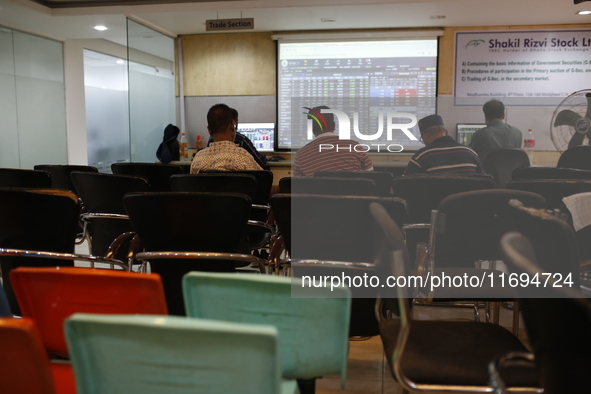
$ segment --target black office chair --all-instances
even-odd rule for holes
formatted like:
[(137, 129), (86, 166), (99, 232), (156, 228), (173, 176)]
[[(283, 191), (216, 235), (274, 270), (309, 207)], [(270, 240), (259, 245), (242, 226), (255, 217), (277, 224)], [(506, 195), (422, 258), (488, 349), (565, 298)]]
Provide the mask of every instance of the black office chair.
[(294, 177), (290, 179), (290, 193), (295, 194), (308, 194), (350, 196), (377, 196), (376, 185), (372, 179), (362, 178), (344, 178), (322, 177)]
[(507, 182), (512, 179), (512, 172), (517, 168), (530, 167), (530, 162), (527, 153), (521, 149), (517, 148), (505, 148), (501, 149), (495, 149), (486, 154), (482, 161), (483, 167), (486, 173), (493, 176), (498, 188), (504, 188)]
[[(258, 197), (257, 180), (256, 176), (251, 174), (232, 172), (221, 172), (211, 173), (203, 172), (205, 173), (174, 175), (171, 178), (171, 184), (173, 191), (219, 193), (217, 192), (239, 193), (246, 194), (253, 201)], [(273, 228), (264, 221), (256, 220), (249, 220), (248, 226), (249, 246), (251, 250), (257, 250), (264, 247), (270, 239), (273, 233)], [(257, 206), (263, 211), (259, 213), (261, 220), (267, 211), (267, 204), (261, 206), (255, 204), (255, 211)], [(253, 210), (251, 210), (251, 217), (253, 214)]]
[(580, 145), (569, 148), (561, 154), (556, 167), (571, 168), (587, 170), (591, 170), (591, 145)]
[[(0, 256), (0, 265), (4, 287), (10, 307), (15, 315), (21, 313), (10, 282), (10, 270), (20, 266), (74, 266), (74, 260), (82, 260), (90, 262), (105, 262), (103, 258), (74, 255), (75, 241), (78, 230), (80, 207), (78, 197), (70, 191), (58, 189), (42, 189), (0, 188)], [(113, 260), (108, 262), (124, 267), (125, 265), (118, 261)]]
[(537, 252), (537, 263), (544, 271), (559, 274), (564, 278), (569, 276), (574, 288), (578, 288), (579, 284), (580, 263), (581, 263), (575, 232), (571, 225), (565, 221), (546, 211), (531, 206), (520, 199), (516, 199), (509, 202), (510, 212), (516, 225), (515, 230), (527, 237)]
[(249, 254), (246, 233), (246, 227), (251, 208), (251, 200), (245, 194), (180, 192), (158, 193), (129, 193), (124, 198), (124, 205), (134, 228), (139, 236), (145, 251), (134, 256), (139, 261), (149, 262), (151, 271), (161, 275), (167, 300), (169, 314), (184, 315), (184, 305), (181, 286), (182, 275), (193, 270), (223, 272), (233, 272), (238, 267), (243, 267), (253, 263), (263, 266), (261, 260)]
[(584, 170), (571, 168), (551, 167), (524, 167), (520, 168), (516, 168), (512, 174), (512, 180), (533, 179), (591, 179), (591, 170)]
[[(84, 223), (85, 237), (89, 243), (89, 249), (92, 255), (104, 256), (115, 239), (122, 234), (132, 232), (133, 228), (127, 216), (123, 203), (123, 198), (127, 193), (136, 192), (144, 192), (148, 190), (148, 183), (145, 178), (129, 176), (88, 172), (72, 172), (71, 178), (77, 193), (85, 205), (85, 212), (80, 215)], [(121, 247), (116, 256), (121, 259), (127, 258), (125, 250)]]
[(392, 183), (394, 178), (393, 173), (381, 171), (319, 171), (314, 174), (314, 177), (356, 178), (369, 179), (374, 180), (376, 187), (376, 193), (378, 196), (387, 197), (392, 195)]
[(432, 210), (436, 208), (443, 199), (452, 194), (476, 190), (493, 189), (497, 186), (491, 175), (458, 176), (454, 175), (443, 174), (439, 175), (418, 175), (401, 177), (393, 179), (393, 190), (394, 196), (404, 199), (408, 206), (408, 213), (407, 220), (403, 228), (405, 232), (411, 260), (415, 261), (417, 247), (428, 242), (431, 214)]
[(10, 187), (33, 188), (51, 188), (51, 179), (50, 174), (46, 171), (9, 168), (0, 168), (0, 187)]
[(149, 190), (154, 192), (163, 191), (172, 191), (170, 180), (170, 176), (183, 173), (183, 169), (180, 165), (156, 163), (137, 163), (124, 162), (120, 163), (112, 163), (111, 168), (114, 175), (124, 175), (142, 177), (148, 179)]
[[(591, 311), (588, 297), (576, 289), (565, 284), (563, 280), (557, 281), (550, 267), (543, 268), (538, 262), (548, 248), (539, 249), (525, 236), (518, 232), (510, 232), (502, 237), (501, 246), (510, 272), (518, 277), (525, 275), (528, 280), (520, 281), (516, 289), (520, 296), (519, 302), (534, 357), (530, 357), (529, 353), (505, 353), (497, 357), (490, 365), (492, 383), (499, 394), (508, 392), (503, 371), (511, 371), (511, 365), (516, 361), (525, 359), (536, 366), (541, 386), (546, 394), (559, 394), (566, 393), (581, 394), (590, 392), (587, 374), (591, 366), (591, 362), (588, 356), (591, 351), (591, 340), (588, 335), (591, 330)], [(535, 277), (544, 282), (548, 278), (549, 285), (541, 286), (535, 284)], [(561, 266), (561, 260), (553, 262), (552, 267)]]
[(98, 169), (96, 167), (85, 165), (35, 165), (33, 169), (47, 171), (51, 177), (51, 187), (55, 188), (68, 190), (77, 193), (71, 179), (71, 173), (75, 171), (80, 172), (85, 172), (98, 173)]
[[(314, 275), (318, 277), (328, 275), (338, 277), (368, 274), (373, 275), (373, 257), (372, 253), (373, 241), (369, 208), (370, 202), (379, 202), (385, 206), (389, 214), (402, 224), (406, 215), (406, 204), (403, 200), (391, 197), (306, 195), (302, 194), (276, 194), (271, 199), (271, 204), (278, 228), (291, 260), (291, 267), (295, 276)], [(349, 332), (349, 336), (368, 336), (377, 334), (377, 325), (374, 312), (377, 289), (363, 289), (351, 287), (352, 293), (352, 314)], [(281, 264), (272, 258), (271, 263)]]
[[(406, 286), (385, 286), (378, 288), (384, 303), (383, 309), (388, 313), (380, 313), (379, 331), (392, 376), (403, 388), (405, 393), (412, 392), (492, 392), (488, 377), (488, 365), (498, 354), (506, 352), (527, 352), (526, 347), (510, 332), (497, 324), (468, 321), (414, 320), (410, 311), (410, 301), (414, 296)], [(392, 278), (408, 278), (411, 272), (410, 265), (401, 229), (380, 204), (375, 203), (370, 205), (370, 211), (373, 219), (376, 244), (374, 248), (376, 271), (381, 284), (392, 283)], [(524, 392), (542, 392), (537, 386), (537, 378), (534, 369), (512, 371), (507, 377), (507, 383), (513, 388), (518, 388)]]
[(546, 208), (551, 209), (558, 209), (562, 206), (562, 198), (575, 194), (587, 192), (591, 192), (591, 179), (524, 179), (520, 180), (514, 180), (507, 183), (507, 189), (530, 191), (542, 195), (546, 200), (547, 205)]

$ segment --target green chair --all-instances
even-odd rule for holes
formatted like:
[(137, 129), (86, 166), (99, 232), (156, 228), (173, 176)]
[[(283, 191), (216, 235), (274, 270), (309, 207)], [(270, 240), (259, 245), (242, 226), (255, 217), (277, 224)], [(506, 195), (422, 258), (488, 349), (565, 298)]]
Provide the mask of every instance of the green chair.
[(66, 334), (76, 378), (78, 394), (127, 393), (157, 394), (234, 393), (256, 394), (275, 393), (279, 394), (298, 393), (296, 381), (281, 381), (281, 375), (277, 331), (274, 327), (169, 316), (75, 314), (65, 322)]
[(345, 382), (348, 351), (348, 333), (351, 297), (349, 289), (344, 287), (302, 287), (302, 279), (276, 276), (256, 275), (244, 275), (229, 273), (191, 272), (183, 277), (183, 291), (187, 316), (243, 323), (260, 324), (269, 324), (277, 327), (279, 332), (282, 361), (283, 378), (297, 379), (301, 392), (314, 392), (316, 378), (328, 375), (340, 374), (342, 388)]

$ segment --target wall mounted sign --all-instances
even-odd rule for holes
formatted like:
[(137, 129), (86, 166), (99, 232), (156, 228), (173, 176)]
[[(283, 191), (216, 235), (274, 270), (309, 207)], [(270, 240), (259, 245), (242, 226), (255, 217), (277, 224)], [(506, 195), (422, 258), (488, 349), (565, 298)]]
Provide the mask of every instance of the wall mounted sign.
[(455, 105), (480, 105), (493, 98), (501, 98), (506, 105), (555, 105), (573, 92), (591, 87), (591, 29), (571, 30), (489, 31), (456, 32), (454, 89)]
[(226, 19), (206, 20), (206, 31), (217, 31), (240, 30), (245, 30), (254, 29), (254, 18), (239, 18), (237, 19)]

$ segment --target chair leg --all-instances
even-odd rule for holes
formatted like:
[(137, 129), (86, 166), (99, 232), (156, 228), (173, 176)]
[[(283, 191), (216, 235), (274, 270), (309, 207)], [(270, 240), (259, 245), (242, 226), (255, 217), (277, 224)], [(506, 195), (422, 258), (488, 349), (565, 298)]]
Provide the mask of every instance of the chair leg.
[(316, 379), (298, 379), (297, 381), (300, 394), (314, 394), (315, 392), (315, 385)]

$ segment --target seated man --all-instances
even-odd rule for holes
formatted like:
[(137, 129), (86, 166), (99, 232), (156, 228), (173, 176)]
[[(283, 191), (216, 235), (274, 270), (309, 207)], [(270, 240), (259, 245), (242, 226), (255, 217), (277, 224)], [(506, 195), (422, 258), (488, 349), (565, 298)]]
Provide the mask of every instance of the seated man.
[[(250, 139), (246, 135), (236, 132), (234, 143), (238, 146), (243, 148), (251, 154), (257, 163), (262, 167), (266, 165), (267, 161), (267, 157), (256, 149), (256, 148)], [(230, 108), (234, 122), (237, 128), (238, 122), (238, 112), (235, 108)], [(213, 136), (210, 136), (207, 147), (214, 141)]]
[(481, 161), (476, 153), (468, 147), (455, 141), (452, 137), (448, 136), (448, 132), (443, 126), (443, 121), (440, 115), (430, 115), (418, 121), (422, 140), (426, 146), (415, 153), (410, 160), (403, 174), (405, 176), (420, 173), (438, 174), (440, 173), (467, 174), (484, 173)]
[(293, 176), (313, 177), (315, 172), (322, 171), (373, 171), (373, 166), (371, 161), (366, 152), (354, 149), (359, 144), (353, 140), (340, 140), (338, 135), (334, 134), (335, 126), (334, 115), (331, 113), (321, 113), (321, 109), (329, 109), (325, 105), (308, 110), (308, 119), (313, 119), (313, 126), (312, 130), (315, 138), (296, 153), (293, 169)]
[(234, 143), (235, 133), (235, 124), (230, 107), (224, 104), (216, 104), (209, 109), (207, 116), (209, 134), (213, 137), (214, 141), (210, 146), (196, 153), (191, 164), (191, 168), (190, 172), (193, 174), (208, 170), (231, 171), (258, 170), (263, 170), (248, 152)]
[(486, 127), (476, 131), (473, 135), (469, 146), (478, 154), (483, 160), (487, 153), (494, 149), (505, 148), (521, 148), (522, 142), (522, 135), (521, 131), (514, 127), (509, 125), (504, 122), (505, 116), (505, 109), (504, 105), (501, 101), (493, 99), (485, 103), (483, 107), (483, 111), (485, 116)]

